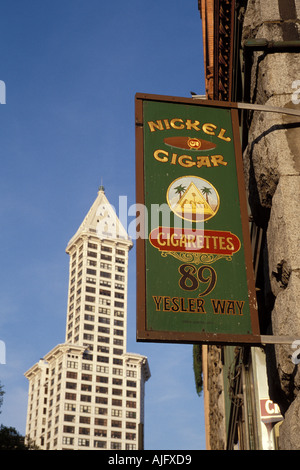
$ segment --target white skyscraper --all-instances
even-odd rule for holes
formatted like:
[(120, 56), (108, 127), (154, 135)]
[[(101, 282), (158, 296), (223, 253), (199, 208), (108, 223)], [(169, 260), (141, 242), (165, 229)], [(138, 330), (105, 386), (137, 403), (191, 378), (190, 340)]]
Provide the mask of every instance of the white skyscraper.
[(29, 383), (28, 409), (27, 413), (26, 436), (35, 442), (41, 449), (50, 450), (74, 449), (72, 450), (111, 449), (128, 450), (143, 449), (144, 419), (144, 388), (150, 374), (147, 358), (138, 354), (128, 353), (126, 349), (127, 323), (127, 311), (128, 253), (133, 244), (105, 196), (104, 188), (100, 187), (96, 199), (76, 233), (69, 242), (66, 250), (70, 257), (69, 285), (65, 343), (56, 346), (25, 373)]

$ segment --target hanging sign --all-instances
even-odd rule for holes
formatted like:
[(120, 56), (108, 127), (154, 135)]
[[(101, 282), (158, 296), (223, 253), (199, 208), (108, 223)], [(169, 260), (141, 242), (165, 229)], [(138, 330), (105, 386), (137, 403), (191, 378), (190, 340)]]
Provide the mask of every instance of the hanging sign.
[(256, 343), (259, 333), (249, 234), (249, 228), (244, 184), (237, 111), (227, 103), (150, 95), (136, 94), (136, 193), (138, 217), (136, 246), (137, 250), (137, 339), (143, 341), (184, 342), (251, 342)]

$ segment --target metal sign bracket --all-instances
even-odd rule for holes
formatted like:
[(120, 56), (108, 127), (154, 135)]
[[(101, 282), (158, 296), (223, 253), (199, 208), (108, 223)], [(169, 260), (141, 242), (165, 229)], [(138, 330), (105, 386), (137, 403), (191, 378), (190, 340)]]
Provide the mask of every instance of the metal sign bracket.
[(262, 335), (260, 335), (261, 344), (265, 345), (268, 344), (293, 344), (294, 342), (298, 342), (299, 347), (300, 345), (300, 339), (299, 337), (285, 336)]
[[(266, 105), (255, 104), (247, 103), (237, 102), (235, 103), (230, 103), (232, 106), (232, 108), (245, 109), (257, 111), (270, 112), (278, 113), (283, 114), (287, 114), (296, 116), (300, 117), (300, 110), (296, 109), (289, 108), (277, 107)], [(207, 99), (205, 95), (193, 95), (192, 98), (194, 99), (205, 100)]]

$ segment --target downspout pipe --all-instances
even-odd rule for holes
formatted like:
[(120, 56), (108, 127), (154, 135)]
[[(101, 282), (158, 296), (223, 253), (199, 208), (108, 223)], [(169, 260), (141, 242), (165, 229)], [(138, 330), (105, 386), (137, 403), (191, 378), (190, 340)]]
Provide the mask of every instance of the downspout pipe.
[(249, 39), (244, 42), (245, 52), (252, 51), (265, 51), (270, 53), (281, 52), (300, 52), (300, 40), (286, 41), (270, 41), (266, 39), (260, 38), (262, 39)]

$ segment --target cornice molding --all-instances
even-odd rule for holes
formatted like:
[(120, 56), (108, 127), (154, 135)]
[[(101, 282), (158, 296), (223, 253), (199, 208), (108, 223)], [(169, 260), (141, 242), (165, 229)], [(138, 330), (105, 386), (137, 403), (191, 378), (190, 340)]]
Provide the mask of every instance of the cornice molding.
[(227, 101), (231, 101), (232, 75), (233, 42), (234, 32), (234, 12), (236, 0), (199, 0), (198, 5), (202, 21), (204, 56), (205, 79), (206, 85), (206, 92), (208, 99)]

